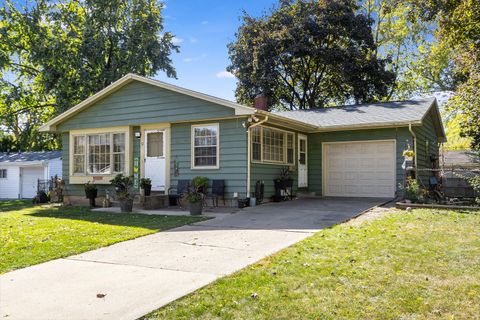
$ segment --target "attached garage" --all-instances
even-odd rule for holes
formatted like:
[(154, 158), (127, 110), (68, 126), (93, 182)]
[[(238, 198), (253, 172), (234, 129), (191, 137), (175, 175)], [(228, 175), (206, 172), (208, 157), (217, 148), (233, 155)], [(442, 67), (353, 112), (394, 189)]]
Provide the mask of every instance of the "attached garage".
[(322, 143), (323, 155), (323, 174), (324, 196), (339, 197), (377, 197), (393, 198), (395, 194), (396, 168), (396, 151), (395, 140), (384, 140), (376, 141), (358, 141), (326, 143)]

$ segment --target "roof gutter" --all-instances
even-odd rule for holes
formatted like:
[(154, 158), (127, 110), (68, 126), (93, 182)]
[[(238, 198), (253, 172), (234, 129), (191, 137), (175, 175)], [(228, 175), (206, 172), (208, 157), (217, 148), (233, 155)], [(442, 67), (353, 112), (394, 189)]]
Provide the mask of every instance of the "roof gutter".
[(251, 136), (251, 128), (258, 126), (268, 121), (269, 117), (267, 114), (264, 119), (253, 124), (247, 128), (247, 192), (246, 197), (250, 197), (251, 187)]
[(412, 124), (410, 122), (409, 126), (409, 130), (412, 136), (413, 136), (414, 154), (414, 162), (415, 176), (417, 179), (417, 138), (415, 133), (412, 128)]

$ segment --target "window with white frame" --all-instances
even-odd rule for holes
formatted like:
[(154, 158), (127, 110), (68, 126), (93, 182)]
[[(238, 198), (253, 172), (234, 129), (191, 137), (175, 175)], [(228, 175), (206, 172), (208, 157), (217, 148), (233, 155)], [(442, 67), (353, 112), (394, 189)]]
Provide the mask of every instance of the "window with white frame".
[(104, 174), (125, 173), (125, 133), (101, 133), (97, 134), (93, 134), (77, 135), (73, 136), (72, 171), (74, 175), (99, 174)]
[(0, 169), (0, 179), (6, 179), (7, 177), (7, 169)]
[(258, 162), (265, 162), (285, 164), (295, 164), (294, 153), (294, 135), (292, 132), (259, 126), (251, 129), (252, 160)]
[(219, 160), (219, 124), (210, 124), (208, 125), (192, 125), (192, 168), (218, 168)]

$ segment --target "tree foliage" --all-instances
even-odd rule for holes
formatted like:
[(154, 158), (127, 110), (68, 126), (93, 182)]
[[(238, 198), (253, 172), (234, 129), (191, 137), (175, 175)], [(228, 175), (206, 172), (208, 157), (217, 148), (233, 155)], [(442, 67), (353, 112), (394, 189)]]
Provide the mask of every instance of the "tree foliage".
[(436, 25), (435, 21), (423, 21), (419, 19), (410, 19), (411, 5), (407, 1), (385, 0), (360, 0), (360, 11), (373, 21), (372, 28), (377, 49), (376, 53), (379, 58), (390, 58), (387, 69), (394, 73), (395, 81), (391, 87), (387, 99), (407, 99), (413, 96), (438, 91), (454, 91), (458, 81), (452, 72), (453, 67), (451, 50), (437, 41), (434, 35)]
[(236, 40), (228, 45), (231, 64), (227, 69), (236, 75), (239, 81), (236, 91), (237, 100), (248, 105), (259, 92), (266, 94), (270, 100), (270, 105), (280, 108), (295, 109), (303, 109), (316, 108), (353, 101), (359, 103), (379, 100), (386, 96), (393, 80), (393, 73), (385, 70), (388, 59), (379, 58), (375, 54), (376, 48), (371, 27), (371, 21), (363, 14), (357, 12), (357, 7), (354, 1), (346, 0), (324, 1), (282, 1), (277, 9), (273, 9), (269, 14), (256, 19), (244, 13), (242, 23), (236, 35)]
[(128, 73), (131, 72), (146, 76), (152, 76), (161, 70), (171, 77), (177, 77), (169, 55), (174, 51), (178, 51), (178, 47), (172, 43), (173, 34), (163, 31), (162, 6), (155, 0), (72, 0), (60, 2), (49, 2), (45, 0), (37, 0), (22, 7), (14, 2), (7, 0), (0, 11), (0, 125), (6, 129), (10, 149), (37, 150), (55, 148), (59, 144), (55, 141), (37, 133), (38, 126), (50, 118), (64, 111)]
[(412, 6), (415, 10), (412, 18), (420, 17), (426, 21), (436, 21), (438, 25), (438, 38), (444, 46), (450, 49), (453, 54), (455, 76), (460, 79), (460, 83), (456, 91), (456, 95), (448, 101), (448, 107), (450, 111), (461, 115), (461, 131), (463, 135), (472, 138), (472, 147), (480, 152), (480, 2), (476, 0), (427, 0), (420, 2), (413, 2)]

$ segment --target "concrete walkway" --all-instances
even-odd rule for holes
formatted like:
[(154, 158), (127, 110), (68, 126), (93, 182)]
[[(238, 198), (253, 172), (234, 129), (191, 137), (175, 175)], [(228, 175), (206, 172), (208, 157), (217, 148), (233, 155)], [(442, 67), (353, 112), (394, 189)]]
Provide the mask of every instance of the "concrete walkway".
[(304, 239), (320, 229), (345, 221), (383, 201), (371, 199), (303, 199), (284, 203), (268, 204), (246, 209), (238, 213), (220, 215), (214, 219), (139, 238), (63, 259), (59, 259), (8, 273), (0, 276), (0, 311), (2, 319), (135, 319), (191, 292), (223, 276), (234, 272), (284, 248)]

